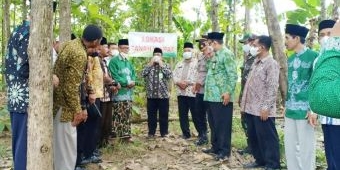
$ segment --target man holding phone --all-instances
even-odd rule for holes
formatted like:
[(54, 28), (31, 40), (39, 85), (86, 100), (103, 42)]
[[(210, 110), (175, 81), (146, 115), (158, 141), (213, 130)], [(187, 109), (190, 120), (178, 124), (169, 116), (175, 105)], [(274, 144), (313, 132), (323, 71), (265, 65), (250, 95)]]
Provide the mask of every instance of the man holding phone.
[(146, 83), (147, 99), (147, 104), (148, 126), (149, 131), (148, 134), (148, 138), (154, 138), (157, 126), (157, 112), (159, 112), (159, 117), (160, 133), (161, 137), (166, 137), (168, 133), (168, 126), (169, 104), (169, 83), (168, 83), (172, 76), (172, 72), (169, 66), (163, 62), (162, 58), (163, 54), (162, 50), (159, 48), (154, 48), (153, 56), (149, 64), (143, 69), (142, 74), (144, 78)]

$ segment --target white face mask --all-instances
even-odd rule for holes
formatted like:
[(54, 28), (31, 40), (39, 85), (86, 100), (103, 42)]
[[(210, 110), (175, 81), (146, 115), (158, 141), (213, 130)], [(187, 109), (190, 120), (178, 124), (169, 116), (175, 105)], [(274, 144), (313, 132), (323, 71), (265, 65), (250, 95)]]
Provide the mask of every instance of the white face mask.
[(251, 47), (249, 51), (252, 56), (257, 56), (259, 54), (258, 47)]
[(127, 53), (121, 52), (120, 55), (125, 59), (127, 59), (128, 55)]
[(324, 47), (329, 38), (329, 36), (325, 36), (321, 38), (320, 43), (321, 47)]
[(119, 53), (119, 51), (117, 50), (111, 50), (111, 55), (113, 56), (117, 56)]
[(251, 46), (248, 44), (246, 44), (242, 46), (242, 50), (246, 53), (248, 54), (250, 50)]
[(187, 59), (191, 59), (192, 57), (192, 52), (184, 52), (183, 54), (183, 58), (187, 60)]
[(161, 61), (161, 57), (159, 56), (153, 56), (153, 60), (155, 63), (159, 63)]

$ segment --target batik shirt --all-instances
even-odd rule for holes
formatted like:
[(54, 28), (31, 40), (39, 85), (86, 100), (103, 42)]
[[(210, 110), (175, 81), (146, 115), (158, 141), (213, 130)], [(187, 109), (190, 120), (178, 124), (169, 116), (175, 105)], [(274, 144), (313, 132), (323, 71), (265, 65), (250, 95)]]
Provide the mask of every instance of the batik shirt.
[(212, 58), (208, 60), (207, 65), (208, 70), (205, 82), (205, 90), (204, 101), (215, 102), (223, 102), (222, 94), (227, 93), (230, 95), (230, 102), (233, 102), (234, 98), (234, 92), (237, 79), (237, 75), (235, 58), (233, 53), (225, 47), (222, 49), (214, 53), (216, 54)]
[(241, 104), (241, 111), (245, 112), (252, 115), (259, 116), (262, 110), (269, 110), (269, 117), (276, 117), (276, 103), (277, 93), (279, 85), (279, 66), (277, 62), (270, 56), (266, 56), (265, 58), (260, 59), (256, 58), (253, 65), (245, 86)]
[(24, 23), (16, 28), (16, 29), (12, 34), (9, 40), (7, 52), (5, 60), (5, 74), (7, 86), (8, 108), (9, 112), (27, 113), (27, 109), (29, 104), (29, 90), (28, 86), (29, 76), (29, 64), (27, 51), (29, 40), (29, 23), (25, 20)]
[(93, 90), (96, 97), (96, 98), (100, 98), (104, 97), (104, 82), (103, 77), (104, 75), (100, 59), (98, 56), (96, 57), (89, 56), (87, 62), (88, 60), (87, 71), (88, 71), (87, 76), (87, 85), (91, 87)]
[[(340, 120), (335, 118), (340, 118), (340, 87), (339, 89), (340, 81), (340, 68), (339, 70), (340, 62), (340, 37), (330, 37), (324, 47), (321, 48), (320, 55), (317, 61), (310, 81), (309, 92), (309, 97), (311, 109), (318, 114), (322, 115), (329, 116), (329, 117), (321, 117), (320, 119), (322, 124), (340, 125)], [(331, 117), (335, 117), (332, 119)]]
[(59, 51), (59, 55), (56, 61), (54, 68), (54, 73), (59, 79), (59, 86), (54, 89), (53, 100), (53, 112), (55, 116), (60, 107), (62, 107), (62, 112), (60, 120), (62, 122), (69, 122), (73, 121), (74, 116), (82, 111), (80, 97), (80, 85), (84, 76), (85, 67), (87, 62), (87, 54), (85, 48), (82, 43), (81, 39), (76, 39), (69, 41), (65, 42), (61, 47)]
[(144, 68), (142, 72), (142, 76), (145, 77), (147, 98), (154, 99), (160, 99), (169, 98), (169, 81), (172, 77), (172, 72), (169, 66), (165, 64), (164, 66), (155, 65), (149, 66), (149, 65)]
[(181, 81), (185, 81), (189, 84), (188, 85), (184, 90), (179, 88), (176, 84), (177, 97), (178, 96), (196, 97), (194, 96), (196, 96), (194, 88), (195, 83), (197, 74), (197, 60), (196, 58), (192, 58), (189, 60), (183, 60), (177, 63), (173, 72), (173, 79), (175, 84)]
[(113, 101), (132, 101), (133, 90), (132, 89), (127, 87), (130, 83), (135, 82), (136, 84), (136, 76), (135, 71), (131, 63), (126, 59), (119, 55), (114, 57), (110, 60), (109, 67), (110, 74), (112, 75), (112, 78), (116, 80), (121, 85), (121, 89), (119, 89), (117, 94), (113, 95)]
[(313, 69), (313, 63), (318, 54), (310, 49), (305, 48), (301, 51), (293, 54), (288, 60), (288, 89), (286, 103), (286, 112), (285, 116), (292, 119), (305, 119), (307, 113), (310, 109), (308, 99), (308, 88)]

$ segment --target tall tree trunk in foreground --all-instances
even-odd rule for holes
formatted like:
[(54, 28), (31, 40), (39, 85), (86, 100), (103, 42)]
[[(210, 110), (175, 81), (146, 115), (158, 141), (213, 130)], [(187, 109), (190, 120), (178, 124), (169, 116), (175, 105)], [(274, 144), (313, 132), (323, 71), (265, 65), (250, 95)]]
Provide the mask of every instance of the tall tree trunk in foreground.
[(52, 94), (52, 63), (51, 59), (52, 51), (53, 17), (52, 10), (52, 1), (48, 0), (32, 0), (31, 5), (30, 34), (28, 50), (30, 71), (29, 74), (29, 99), (28, 122), (28, 127), (27, 170), (53, 170), (53, 149), (52, 144), (53, 134), (52, 129), (53, 125), (52, 120), (53, 116), (52, 111), (52, 101), (53, 103)]

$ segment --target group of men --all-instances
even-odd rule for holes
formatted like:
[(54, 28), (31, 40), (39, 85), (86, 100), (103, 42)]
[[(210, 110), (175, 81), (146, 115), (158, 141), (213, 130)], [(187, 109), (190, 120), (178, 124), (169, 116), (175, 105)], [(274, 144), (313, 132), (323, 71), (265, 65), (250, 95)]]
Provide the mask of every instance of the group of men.
[[(55, 54), (53, 58), (53, 84), (54, 88), (53, 95), (53, 132), (54, 170), (64, 170), (83, 169), (79, 167), (89, 163), (97, 163), (101, 161), (98, 148), (106, 146), (110, 137), (114, 135), (128, 142), (131, 142), (131, 127), (129, 122), (131, 113), (132, 89), (135, 84), (135, 74), (131, 63), (127, 60), (128, 40), (124, 39), (119, 40), (118, 45), (112, 43), (108, 43), (101, 29), (95, 25), (88, 25), (84, 30), (81, 38), (74, 38), (61, 44), (55, 43), (54, 48)], [(23, 25), (19, 26), (13, 33), (9, 41), (8, 48), (8, 52), (6, 56), (6, 78), (8, 86), (8, 108), (11, 118), (14, 169), (26, 169), (27, 135), (28, 84), (29, 76), (28, 78), (29, 68), (28, 63), (27, 48), (29, 40), (29, 22), (24, 22)]]
[[(306, 37), (309, 30), (303, 26), (291, 24), (286, 24), (285, 35), (285, 44), (287, 49), (293, 51), (292, 55), (288, 57), (288, 90), (284, 114), (285, 115), (284, 134), (284, 146), (288, 169), (306, 169), (311, 170), (316, 169), (315, 160), (315, 148), (316, 144), (315, 133), (315, 127), (317, 124), (317, 115), (312, 111), (318, 111), (320, 106), (324, 109), (321, 112), (316, 114), (327, 115), (331, 115), (321, 104), (330, 107), (334, 107), (335, 102), (326, 104), (325, 98), (321, 89), (315, 90), (315, 87), (321, 88), (329, 86), (338, 75), (330, 66), (319, 62), (320, 58), (325, 59), (324, 55), (330, 53), (333, 58), (339, 55), (335, 52), (339, 50), (338, 40), (334, 37), (330, 38), (331, 33), (336, 31), (338, 28), (334, 26), (336, 22), (332, 20), (325, 20), (320, 22), (318, 31), (321, 48), (320, 56), (317, 52), (310, 49), (305, 46)], [(277, 63), (270, 55), (268, 51), (271, 45), (271, 41), (269, 37), (263, 36), (251, 36), (247, 35), (245, 41), (241, 41), (245, 54), (245, 58), (242, 75), (240, 102), (242, 117), (248, 140), (247, 141), (249, 152), (255, 157), (255, 162), (245, 165), (244, 168), (254, 168), (265, 167), (265, 169), (280, 169), (280, 163), (279, 140), (275, 125), (277, 93), (280, 67)], [(319, 116), (321, 121), (323, 131), (326, 156), (329, 170), (335, 170), (340, 168), (339, 161), (339, 140), (337, 136), (340, 132), (339, 119), (323, 116)], [(330, 74), (331, 69), (334, 76), (331, 78), (327, 77), (324, 72), (313, 70), (314, 65), (319, 65), (323, 65), (323, 70), (327, 69)], [(339, 112), (332, 110), (332, 115), (335, 115)], [(333, 92), (332, 96), (333, 98), (339, 94)]]
[(233, 106), (233, 95), (237, 79), (236, 64), (235, 59), (231, 51), (224, 47), (223, 42), (224, 33), (212, 32), (204, 36), (199, 41), (198, 39), (200, 52), (198, 54), (194, 49), (193, 43), (188, 42), (184, 42), (182, 59), (177, 64), (172, 72), (170, 68), (162, 59), (162, 49), (155, 47), (150, 63), (143, 69), (142, 74), (146, 81), (147, 96), (148, 134), (148, 138), (154, 137), (157, 125), (157, 112), (159, 111), (160, 136), (165, 138), (168, 134), (169, 93), (169, 81), (172, 77), (176, 87), (179, 117), (183, 140), (191, 138), (191, 134), (189, 126), (189, 112), (190, 110), (194, 125), (198, 133), (198, 140), (194, 143), (197, 145), (203, 145), (208, 143), (207, 128), (207, 112), (211, 135), (211, 140), (212, 148), (204, 150), (205, 153), (215, 154), (215, 160), (223, 160), (229, 157), (231, 152), (231, 133)]
[[(97, 148), (107, 145), (111, 135), (121, 138), (127, 142), (132, 142), (130, 118), (131, 114), (133, 89), (136, 84), (136, 73), (132, 64), (128, 59), (129, 44), (127, 39), (120, 39), (118, 44), (108, 43), (101, 29), (94, 25), (88, 25), (84, 30), (81, 38), (75, 38), (55, 47), (57, 56), (53, 70), (53, 111), (54, 119), (53, 124), (54, 170), (74, 170), (79, 165), (101, 162)], [(179, 116), (183, 139), (191, 138), (188, 114), (190, 110), (198, 136), (197, 145), (203, 145), (208, 143), (206, 114), (209, 122), (211, 147), (202, 151), (213, 156), (218, 162), (230, 158), (234, 93), (237, 80), (236, 59), (233, 53), (223, 45), (224, 33), (211, 32), (198, 40), (200, 52), (196, 54), (192, 43), (184, 43), (182, 60), (178, 62), (173, 71), (164, 61), (162, 48), (155, 48), (150, 63), (143, 69), (142, 74), (146, 82), (148, 126), (148, 137), (155, 137), (157, 122), (157, 112), (159, 112), (160, 135), (165, 138), (168, 134), (169, 96), (169, 81), (172, 77), (176, 86)], [(254, 157), (256, 161), (243, 167), (248, 168), (280, 169), (279, 139), (275, 125), (277, 92), (279, 84), (280, 65), (273, 59), (269, 51), (273, 43), (269, 36), (260, 36), (248, 36), (240, 42), (244, 44), (245, 60), (242, 72), (241, 93), (239, 101), (241, 109), (243, 126), (247, 135), (249, 151)], [(314, 131), (317, 116), (311, 111), (315, 108), (319, 112), (317, 107), (309, 105), (309, 93), (316, 97), (315, 91), (308, 91), (310, 85), (316, 89), (318, 84), (311, 82), (311, 77), (322, 80), (322, 75), (313, 72), (313, 64), (317, 70), (326, 59), (321, 55), (317, 61), (318, 54), (304, 45), (308, 31), (306, 27), (290, 24), (286, 24), (286, 46), (288, 50), (293, 50), (294, 54), (288, 58), (288, 90), (285, 113), (285, 150), (288, 169), (315, 169), (315, 142)], [(14, 169), (26, 169), (28, 89), (29, 70), (27, 50), (29, 39), (29, 22), (24, 22), (10, 37), (6, 59), (6, 81), (8, 85), (8, 108), (11, 117)], [(330, 170), (339, 168), (339, 140), (335, 137), (339, 132), (339, 119), (322, 117), (321, 121), (324, 133), (327, 162)], [(338, 38), (328, 38), (336, 21), (326, 20), (319, 24), (319, 36), (322, 49), (321, 54), (327, 53), (329, 48), (333, 49), (332, 57), (339, 51)], [(320, 102), (313, 97), (313, 104)], [(326, 112), (327, 108), (320, 111)]]

